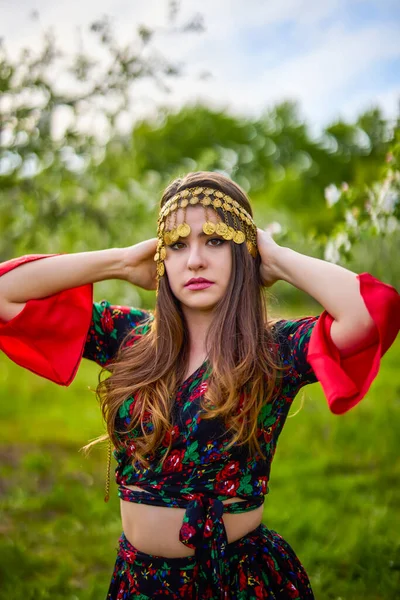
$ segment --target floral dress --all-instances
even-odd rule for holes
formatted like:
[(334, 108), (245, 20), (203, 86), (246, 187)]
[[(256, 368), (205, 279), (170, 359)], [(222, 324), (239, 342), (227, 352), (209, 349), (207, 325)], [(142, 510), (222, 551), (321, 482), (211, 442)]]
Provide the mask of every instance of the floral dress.
[[(185, 514), (179, 536), (181, 543), (195, 551), (193, 556), (172, 559), (143, 553), (134, 547), (122, 533), (107, 599), (117, 600), (161, 598), (184, 599), (312, 599), (313, 595), (307, 574), (290, 545), (280, 535), (263, 524), (235, 542), (228, 543), (222, 513), (237, 513), (255, 509), (262, 504), (267, 493), (271, 466), (278, 440), (293, 400), (302, 386), (320, 380), (331, 411), (340, 414), (357, 404), (365, 394), (378, 370), (380, 358), (394, 340), (399, 329), (400, 300), (396, 290), (367, 274), (359, 275), (360, 292), (375, 323), (377, 333), (357, 353), (342, 359), (330, 338), (330, 327), (333, 320), (330, 314), (276, 322), (273, 331), (275, 344), (281, 363), (287, 367), (277, 384), (272, 400), (263, 406), (258, 418), (257, 436), (265, 457), (251, 456), (244, 447), (227, 448), (229, 437), (221, 419), (202, 420), (199, 407), (213, 366), (206, 361), (180, 385), (176, 392), (172, 418), (172, 428), (146, 468), (132, 461), (138, 431), (132, 430), (121, 438), (123, 447), (114, 451), (117, 464), (115, 472), (119, 496), (125, 501), (184, 508)], [(152, 312), (113, 304), (107, 301), (93, 302), (91, 284), (62, 292), (46, 299), (29, 301), (22, 312), (9, 322), (0, 324), (0, 348), (19, 364), (62, 385), (69, 385), (83, 356), (105, 367), (114, 357), (127, 333), (135, 329), (130, 344), (149, 331), (153, 317)], [(120, 407), (116, 420), (116, 429), (121, 432), (129, 428), (135, 397), (130, 397)], [(45, 254), (19, 258), (0, 265), (0, 275), (26, 261), (45, 258)], [(237, 496), (242, 501), (224, 505), (223, 501)], [(158, 463), (167, 451), (172, 437), (172, 446), (162, 466)], [(127, 485), (139, 486), (144, 492), (130, 490)], [(43, 314), (41, 336), (37, 323)], [(150, 414), (143, 425), (151, 428)], [(54, 352), (61, 349), (63, 360)]]

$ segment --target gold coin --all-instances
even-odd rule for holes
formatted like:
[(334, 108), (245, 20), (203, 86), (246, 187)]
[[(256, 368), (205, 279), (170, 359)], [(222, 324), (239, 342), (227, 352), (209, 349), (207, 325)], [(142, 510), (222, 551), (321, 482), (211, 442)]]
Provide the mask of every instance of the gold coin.
[(178, 224), (177, 232), (178, 230), (179, 237), (187, 237), (190, 233), (191, 229), (189, 225), (187, 223), (183, 223), (179, 225)]
[(238, 244), (242, 244), (245, 240), (245, 236), (243, 232), (241, 231), (236, 231), (233, 240), (234, 238), (234, 242)]
[(235, 208), (238, 208), (239, 207), (239, 203), (235, 200), (232, 200), (232, 202)]
[(178, 240), (179, 236), (177, 229), (174, 229), (170, 231), (171, 242), (174, 243)]
[(164, 230), (165, 226), (165, 222), (163, 220), (160, 224), (159, 228), (161, 232)]
[(249, 240), (246, 244), (250, 254), (254, 259), (257, 255), (257, 249), (255, 245), (250, 241)]
[(157, 252), (154, 256), (154, 261), (158, 261), (160, 257), (159, 252)]
[(166, 256), (166, 248), (164, 247), (162, 247), (159, 254), (160, 254), (160, 258), (161, 260), (165, 260)]
[(180, 194), (178, 193), (174, 195), (170, 200), (172, 202), (174, 202), (178, 200), (180, 196)]
[(170, 231), (166, 231), (164, 235), (164, 241), (166, 245), (170, 245), (172, 242), (171, 236), (171, 232)]
[(161, 277), (164, 275), (165, 271), (165, 267), (163, 262), (159, 262), (157, 266), (157, 272), (160, 278)]
[(214, 194), (215, 196), (219, 198), (223, 198), (224, 194), (221, 191), (217, 190), (216, 190)]
[(239, 215), (239, 211), (236, 207), (232, 209), (234, 210), (233, 211), (235, 214), (236, 215), (238, 216)]
[(212, 203), (215, 208), (218, 208), (222, 206), (222, 202), (221, 200), (217, 198), (218, 199), (214, 199)]
[(215, 191), (211, 188), (207, 188), (203, 190), (203, 193), (207, 196), (212, 195), (214, 192)]
[(204, 233), (207, 235), (211, 235), (215, 233), (216, 229), (215, 224), (209, 221), (205, 222), (207, 223), (204, 223), (202, 228)]
[(218, 235), (224, 236), (228, 230), (228, 226), (224, 223), (223, 222), (219, 222), (216, 227), (215, 230)]
[(222, 206), (223, 209), (227, 211), (231, 211), (231, 207), (232, 208), (228, 203), (224, 202)]
[(190, 192), (188, 191), (190, 190), (187, 189), (183, 190), (180, 194), (180, 195), (182, 198), (186, 198), (188, 197)]
[(170, 212), (173, 212), (177, 210), (178, 206), (179, 205), (176, 202), (172, 203), (172, 204), (170, 208)]
[(232, 237), (230, 237), (230, 239), (234, 239), (233, 238), (235, 234), (235, 229), (233, 227), (229, 226), (228, 229), (231, 233)]
[(229, 226), (226, 232), (222, 237), (226, 240), (232, 240), (234, 235), (234, 230), (231, 228)]
[(192, 194), (197, 196), (198, 195), (203, 192), (203, 187), (199, 187), (195, 188), (192, 192)]
[(191, 205), (195, 205), (199, 202), (199, 198), (195, 196), (192, 196), (189, 201)]
[(188, 203), (189, 203), (187, 199), (185, 198), (186, 199), (182, 199), (180, 205), (183, 208), (187, 207)]
[(203, 206), (209, 206), (211, 204), (211, 200), (210, 197), (207, 196), (205, 197), (200, 201)]

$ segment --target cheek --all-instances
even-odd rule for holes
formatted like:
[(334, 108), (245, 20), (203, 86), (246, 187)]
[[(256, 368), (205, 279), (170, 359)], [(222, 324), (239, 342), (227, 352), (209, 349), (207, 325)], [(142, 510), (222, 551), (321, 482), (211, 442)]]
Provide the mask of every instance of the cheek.
[(177, 261), (172, 258), (173, 259), (165, 259), (164, 263), (165, 267), (165, 273), (168, 278), (171, 287), (172, 289), (176, 280), (177, 276), (182, 270)]
[(223, 268), (223, 272), (227, 280), (231, 279), (232, 269), (232, 252), (230, 246), (227, 246), (226, 251), (225, 253), (224, 251), (224, 255), (222, 258), (221, 265)]

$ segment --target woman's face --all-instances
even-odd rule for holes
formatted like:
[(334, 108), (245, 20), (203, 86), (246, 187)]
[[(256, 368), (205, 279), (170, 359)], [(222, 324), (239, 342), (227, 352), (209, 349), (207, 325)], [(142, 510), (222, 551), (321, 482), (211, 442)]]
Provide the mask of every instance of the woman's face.
[[(179, 238), (175, 244), (168, 246), (165, 261), (165, 267), (171, 289), (175, 297), (181, 302), (182, 306), (203, 311), (212, 311), (219, 300), (224, 296), (230, 279), (232, 275), (232, 259), (230, 243), (216, 234), (210, 235), (205, 235), (202, 229), (205, 219), (204, 207), (198, 206), (187, 206), (185, 222), (189, 224), (191, 229), (190, 235), (185, 238)], [(208, 210), (208, 219), (216, 224), (218, 220), (216, 213), (212, 210)], [(207, 279), (212, 285), (197, 283), (189, 284), (191, 279)], [(183, 223), (183, 210), (178, 208), (177, 223)]]

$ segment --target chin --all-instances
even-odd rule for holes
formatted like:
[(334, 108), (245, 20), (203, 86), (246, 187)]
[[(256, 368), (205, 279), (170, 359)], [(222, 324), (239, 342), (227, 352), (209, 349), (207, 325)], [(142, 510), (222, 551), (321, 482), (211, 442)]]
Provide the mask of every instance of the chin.
[(214, 309), (218, 302), (218, 300), (214, 301), (193, 302), (187, 305), (191, 308), (206, 311), (210, 311)]

